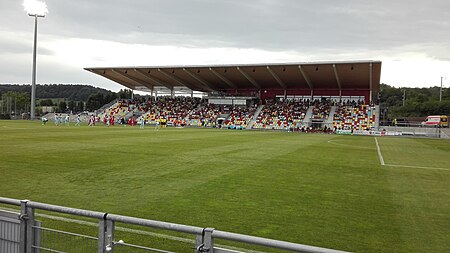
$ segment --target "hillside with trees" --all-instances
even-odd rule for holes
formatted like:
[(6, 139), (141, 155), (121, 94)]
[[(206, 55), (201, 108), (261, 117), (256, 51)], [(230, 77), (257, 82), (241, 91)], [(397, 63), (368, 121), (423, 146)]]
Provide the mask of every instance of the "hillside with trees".
[[(397, 88), (385, 84), (381, 84), (380, 103), (381, 115), (380, 117), (382, 121), (395, 118), (418, 117), (425, 117), (428, 115), (450, 115), (450, 88), (442, 88), (442, 100), (440, 102), (440, 87), (422, 88)], [(57, 112), (71, 112), (94, 111), (118, 98), (131, 98), (131, 91), (127, 89), (121, 90), (117, 93), (104, 89), (98, 88), (88, 85), (78, 85), (46, 84), (36, 86), (37, 107), (51, 107)], [(30, 101), (31, 85), (7, 85), (0, 85), (0, 114), (10, 114), (14, 111), (17, 114), (25, 113), (30, 111)]]
[[(80, 101), (87, 101), (91, 95), (96, 93), (109, 96), (116, 93), (105, 89), (95, 87), (88, 85), (83, 85), (77, 84), (73, 85), (53, 84), (45, 84), (43, 85), (36, 85), (36, 99), (48, 99), (63, 98), (67, 100)], [(0, 96), (7, 92), (12, 92), (31, 93), (31, 85), (19, 85), (15, 84), (11, 85), (7, 84), (8, 85), (0, 85)]]
[[(442, 88), (442, 98), (440, 102), (440, 87), (422, 88), (396, 88), (385, 84), (381, 84), (380, 108), (383, 116), (387, 119), (397, 118), (402, 117), (402, 118), (409, 117), (425, 117), (429, 115), (450, 115), (450, 88)], [(384, 111), (386, 115), (383, 115)]]
[[(108, 90), (87, 85), (80, 85), (46, 84), (44, 85), (36, 85), (36, 102), (37, 112), (41, 115), (43, 107), (51, 107), (56, 112), (71, 112), (75, 113), (85, 111), (93, 111), (98, 109), (102, 106), (118, 98), (131, 98), (131, 91), (125, 89), (121, 90), (117, 93)], [(4, 84), (0, 86), (0, 115), (11, 115), (19, 115), (30, 111), (31, 97), (31, 85)]]

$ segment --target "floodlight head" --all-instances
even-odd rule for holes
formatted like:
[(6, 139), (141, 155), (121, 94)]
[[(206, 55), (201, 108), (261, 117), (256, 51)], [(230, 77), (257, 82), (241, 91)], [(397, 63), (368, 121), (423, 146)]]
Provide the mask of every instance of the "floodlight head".
[(35, 0), (24, 0), (23, 5), (25, 10), (29, 16), (40, 17), (45, 17), (45, 16), (48, 12), (47, 6), (45, 2), (43, 2)]

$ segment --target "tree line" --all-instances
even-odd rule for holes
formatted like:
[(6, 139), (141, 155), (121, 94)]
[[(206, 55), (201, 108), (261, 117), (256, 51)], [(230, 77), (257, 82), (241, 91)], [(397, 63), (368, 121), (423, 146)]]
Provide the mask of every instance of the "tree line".
[(387, 119), (390, 119), (404, 117), (424, 117), (430, 115), (450, 115), (450, 88), (443, 88), (440, 93), (441, 87), (421, 88), (396, 88), (385, 84), (381, 84), (380, 101), (380, 107), (382, 115)]
[[(450, 115), (450, 88), (443, 88), (440, 102), (440, 87), (422, 88), (398, 88), (385, 84), (381, 84), (381, 91), (379, 96), (382, 119), (390, 119), (402, 117), (424, 117), (428, 115)], [(133, 92), (128, 89), (121, 89), (118, 93), (88, 85), (81, 85), (45, 84), (36, 86), (37, 107), (50, 106), (54, 108), (56, 112), (71, 112), (94, 111), (118, 98), (131, 98)], [(0, 114), (11, 114), (12, 111), (16, 114), (26, 113), (30, 111), (30, 101), (31, 85), (5, 84), (7, 85), (0, 85)]]
[[(43, 107), (52, 107), (54, 111), (64, 113), (69, 112), (76, 113), (86, 111), (94, 111), (118, 98), (131, 98), (132, 94), (131, 90), (125, 89), (119, 91), (118, 93), (88, 85), (77, 85), (48, 84), (44, 85), (36, 85), (36, 105), (38, 114), (42, 114)], [(31, 96), (31, 85), (5, 84), (7, 85), (0, 85), (0, 115), (19, 115), (30, 112)]]
[[(45, 84), (41, 85), (37, 84), (36, 87), (36, 99), (58, 99), (63, 98), (67, 100), (80, 101), (87, 101), (89, 97), (93, 94), (97, 93), (105, 95), (110, 95), (115, 93), (111, 91), (105, 89), (94, 87), (90, 85), (72, 84), (73, 85), (55, 84)], [(0, 96), (5, 93), (11, 91), (31, 94), (31, 85), (5, 84), (0, 86)]]

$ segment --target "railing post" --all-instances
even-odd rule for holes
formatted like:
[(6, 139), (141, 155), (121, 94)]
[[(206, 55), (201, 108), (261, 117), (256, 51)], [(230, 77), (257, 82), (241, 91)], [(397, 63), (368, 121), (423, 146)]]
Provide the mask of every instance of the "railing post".
[(27, 205), (28, 200), (21, 200), (20, 203), (21, 201), (20, 207), (21, 205), (20, 220), (20, 233), (19, 252), (22, 253), (27, 253), (26, 245), (27, 227), (27, 223), (26, 219), (28, 218), (27, 215), (27, 208), (26, 203)]
[(209, 253), (213, 253), (214, 251), (214, 246), (212, 234), (214, 230), (214, 228), (204, 228), (202, 234), (203, 235), (197, 235), (196, 238), (196, 253), (202, 253), (206, 252)]
[(27, 211), (27, 215), (28, 217), (26, 221), (26, 252), (32, 253), (33, 252), (34, 236), (34, 228), (33, 228), (35, 224), (34, 215), (34, 208), (28, 207), (26, 207)]
[(212, 236), (212, 234), (214, 230), (214, 228), (205, 228), (204, 233), (204, 247), (205, 251), (203, 252), (213, 253), (214, 251), (214, 240)]
[(114, 221), (106, 220), (106, 239), (105, 237), (106, 243), (105, 241), (106, 247), (106, 252), (113, 253), (114, 251), (114, 237), (115, 227), (115, 223)]
[(202, 252), (200, 250), (203, 246), (203, 235), (196, 235), (195, 246), (195, 251), (193, 252), (198, 253)]
[(106, 229), (106, 220), (104, 219), (99, 219), (98, 232), (98, 253), (105, 253), (106, 245), (105, 235)]

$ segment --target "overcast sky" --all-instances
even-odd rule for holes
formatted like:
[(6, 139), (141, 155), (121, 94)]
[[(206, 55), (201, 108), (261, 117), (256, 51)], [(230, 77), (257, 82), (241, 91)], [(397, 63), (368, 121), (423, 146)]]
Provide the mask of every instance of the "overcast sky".
[[(37, 83), (67, 83), (88, 84), (116, 91), (124, 87), (84, 70), (83, 67), (140, 66), (299, 62), (319, 61), (382, 60), (381, 82), (398, 87), (421, 87), (440, 86), (440, 76), (445, 76), (444, 87), (450, 87), (450, 0), (413, 1), (409, 0), (318, 0), (314, 1), (290, 0), (86, 0), (68, 1), (64, 0), (46, 0), (49, 14), (38, 21), (38, 40)], [(21, 0), (0, 0), (0, 83), (31, 83), (34, 18), (27, 17)]]

